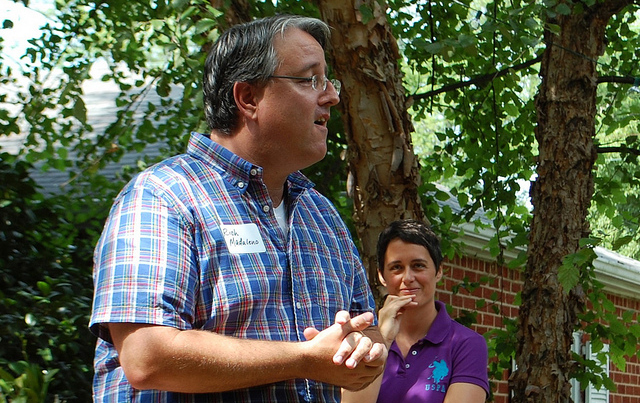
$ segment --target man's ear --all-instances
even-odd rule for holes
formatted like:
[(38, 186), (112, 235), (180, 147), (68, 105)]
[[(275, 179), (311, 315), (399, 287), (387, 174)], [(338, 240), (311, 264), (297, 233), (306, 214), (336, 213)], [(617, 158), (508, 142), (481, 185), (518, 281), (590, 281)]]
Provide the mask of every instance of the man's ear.
[(258, 101), (257, 92), (258, 88), (250, 83), (244, 82), (236, 82), (233, 87), (233, 92), (236, 105), (241, 115), (250, 119), (256, 114)]

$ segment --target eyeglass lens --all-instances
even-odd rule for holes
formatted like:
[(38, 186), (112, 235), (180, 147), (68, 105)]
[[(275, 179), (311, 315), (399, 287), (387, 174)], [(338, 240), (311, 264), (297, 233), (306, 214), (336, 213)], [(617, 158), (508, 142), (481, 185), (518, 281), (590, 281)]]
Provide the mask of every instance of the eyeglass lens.
[[(335, 79), (329, 79), (325, 76), (322, 76), (322, 90), (325, 91), (329, 81), (334, 86), (335, 90), (338, 95), (340, 94), (341, 87), (341, 83), (339, 80)], [(312, 86), (315, 90), (317, 87), (317, 77), (315, 74), (312, 78)]]

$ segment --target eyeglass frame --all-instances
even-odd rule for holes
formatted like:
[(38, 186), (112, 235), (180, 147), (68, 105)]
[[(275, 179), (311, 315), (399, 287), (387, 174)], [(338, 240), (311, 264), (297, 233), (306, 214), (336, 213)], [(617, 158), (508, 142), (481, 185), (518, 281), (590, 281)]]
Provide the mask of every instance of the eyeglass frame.
[[(296, 80), (304, 81), (306, 82), (310, 82), (313, 89), (318, 91), (318, 75), (314, 75), (310, 77), (303, 77), (283, 75), (272, 75), (268, 78), (276, 78)], [(328, 83), (331, 82), (331, 83), (339, 96), (341, 89), (341, 82), (336, 79), (330, 79), (323, 75), (322, 76), (323, 80), (322, 91), (326, 91)]]

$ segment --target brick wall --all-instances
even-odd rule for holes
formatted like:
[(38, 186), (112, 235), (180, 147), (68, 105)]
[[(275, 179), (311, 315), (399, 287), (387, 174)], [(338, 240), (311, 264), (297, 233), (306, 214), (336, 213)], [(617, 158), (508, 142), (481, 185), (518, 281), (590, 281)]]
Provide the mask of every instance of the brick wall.
[[(628, 360), (624, 371), (620, 371), (615, 365), (611, 365), (610, 370), (610, 376), (617, 386), (617, 393), (611, 393), (610, 398), (610, 403), (636, 403), (640, 402), (640, 361), (636, 355), (633, 360)], [(634, 299), (611, 295), (607, 297), (613, 302), (617, 309), (619, 315), (626, 311), (631, 310), (635, 312), (634, 319), (637, 324), (638, 318), (638, 312), (640, 312), (640, 299)], [(636, 345), (636, 350), (639, 348)]]
[[(487, 262), (472, 258), (464, 257), (443, 261), (444, 281), (439, 287), (436, 298), (453, 307), (452, 317), (457, 318), (463, 309), (477, 313), (477, 324), (472, 328), (482, 335), (491, 328), (502, 327), (502, 317), (515, 318), (518, 314), (518, 308), (513, 305), (516, 294), (521, 288), (522, 282), (522, 276), (521, 272), (500, 267), (495, 263)], [(617, 387), (617, 391), (610, 393), (609, 403), (640, 403), (640, 363), (636, 355), (628, 359), (624, 373), (614, 365), (610, 365), (610, 376)], [(506, 371), (501, 379), (492, 379), (494, 399), (495, 403), (508, 403), (508, 372)], [(634, 299), (612, 295), (608, 295), (609, 299), (613, 302), (620, 312), (631, 310), (635, 311), (634, 320), (638, 320), (637, 314), (640, 310), (640, 299)], [(460, 287), (458, 293), (451, 293), (452, 287), (462, 285), (464, 277), (473, 286), (469, 288)], [(477, 300), (486, 299), (486, 305), (478, 307)], [(477, 288), (473, 288), (474, 283), (481, 283)]]

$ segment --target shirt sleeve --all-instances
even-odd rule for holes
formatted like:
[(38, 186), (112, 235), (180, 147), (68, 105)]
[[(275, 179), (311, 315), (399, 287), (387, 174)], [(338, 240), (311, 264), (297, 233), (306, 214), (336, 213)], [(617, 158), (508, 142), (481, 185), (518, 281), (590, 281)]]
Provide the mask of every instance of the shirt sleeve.
[(353, 299), (351, 305), (351, 311), (350, 313), (352, 317), (365, 312), (373, 312), (375, 317), (373, 325), (377, 325), (377, 317), (375, 307), (375, 301), (372, 294), (368, 279), (367, 272), (363, 265), (356, 248), (354, 244), (353, 248), (354, 250), (354, 276)]
[(180, 208), (178, 198), (172, 198), (150, 184), (150, 180), (142, 178), (122, 192), (112, 209), (94, 253), (94, 280), (95, 290), (90, 328), (94, 334), (110, 342), (108, 330), (104, 323), (139, 323), (170, 326), (182, 329), (190, 329), (193, 310), (193, 290), (197, 289), (197, 260), (194, 251), (192, 229)]
[(487, 394), (489, 394), (488, 369), (488, 351), (486, 341), (482, 336), (470, 329), (458, 324), (464, 329), (465, 337), (459, 337), (456, 343), (455, 352), (453, 356), (453, 362), (451, 384), (456, 383), (469, 383), (477, 385), (483, 388)]

